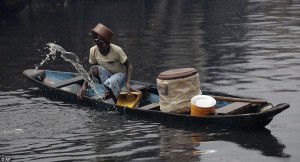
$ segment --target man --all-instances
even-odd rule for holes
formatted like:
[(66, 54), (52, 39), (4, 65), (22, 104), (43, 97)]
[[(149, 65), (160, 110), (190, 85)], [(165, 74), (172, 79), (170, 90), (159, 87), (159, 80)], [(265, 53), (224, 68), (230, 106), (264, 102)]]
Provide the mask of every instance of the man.
[[(129, 94), (132, 90), (129, 83), (132, 73), (132, 66), (128, 59), (126, 54), (123, 52), (122, 48), (118, 46), (111, 43), (110, 42), (113, 35), (113, 32), (105, 26), (99, 22), (95, 28), (91, 29), (93, 38), (94, 46), (90, 48), (89, 62), (93, 65), (89, 71), (90, 76), (92, 76), (93, 81), (98, 83), (103, 84), (109, 96), (116, 102), (117, 99), (122, 87), (125, 85)], [(77, 95), (82, 100), (82, 96), (86, 90), (88, 85), (87, 81), (85, 81)]]

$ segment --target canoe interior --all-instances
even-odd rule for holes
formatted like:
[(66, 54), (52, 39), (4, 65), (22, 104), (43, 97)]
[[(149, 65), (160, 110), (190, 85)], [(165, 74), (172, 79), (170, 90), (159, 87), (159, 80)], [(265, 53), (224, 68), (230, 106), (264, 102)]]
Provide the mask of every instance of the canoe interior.
[[(34, 72), (32, 71), (27, 71), (28, 75), (33, 79), (35, 79), (35, 80), (51, 87), (56, 85), (59, 83), (70, 80), (71, 79), (79, 76), (79, 74), (70, 72), (65, 72), (46, 70), (38, 70)], [(155, 84), (151, 84), (142, 82), (135, 81), (131, 81), (131, 85), (132, 83), (133, 87), (137, 85), (144, 88), (141, 89), (143, 95), (142, 96), (141, 100), (138, 105), (137, 108), (146, 106), (155, 103), (159, 103), (159, 97), (157, 89)], [(246, 114), (253, 113), (257, 113), (261, 111), (263, 110), (261, 109), (267, 109), (272, 107), (271, 104), (267, 103), (253, 103), (255, 104), (251, 104), (251, 106), (244, 110), (248, 110), (243, 112), (241, 112)], [(70, 93), (75, 94), (79, 91), (84, 81), (83, 79), (79, 79), (79, 80), (71, 84), (69, 84), (65, 86), (59, 87), (59, 89)], [(232, 101), (218, 100), (215, 106), (216, 108), (217, 109), (233, 103)], [(223, 93), (213, 92), (209, 92), (203, 91), (203, 94), (207, 95), (216, 96), (221, 96), (219, 95), (230, 97), (236, 97), (234, 96)], [(95, 99), (97, 95), (91, 91), (93, 90), (91, 90), (86, 91), (89, 92), (86, 97), (90, 98)], [(155, 109), (151, 109), (151, 111), (160, 111), (160, 109), (158, 108), (153, 108)], [(100, 85), (97, 90), (104, 92), (104, 91)], [(109, 104), (113, 104), (113, 102), (109, 102)], [(187, 116), (190, 113), (186, 113)]]

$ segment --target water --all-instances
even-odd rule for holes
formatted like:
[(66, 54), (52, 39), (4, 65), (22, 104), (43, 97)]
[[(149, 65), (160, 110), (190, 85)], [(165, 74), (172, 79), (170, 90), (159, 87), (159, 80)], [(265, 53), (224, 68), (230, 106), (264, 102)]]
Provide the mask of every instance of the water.
[(60, 55), (66, 62), (70, 62), (79, 73), (80, 74), (87, 80), (90, 80), (88, 73), (83, 67), (80, 62), (80, 61), (77, 55), (71, 52), (68, 52), (60, 46), (56, 44), (52, 43), (48, 43), (45, 45), (47, 45), (50, 52), (47, 55), (46, 53), (46, 58), (42, 59), (42, 62), (38, 65), (36, 65), (35, 70), (36, 70), (48, 61), (51, 57), (55, 60), (57, 54), (61, 54)]
[[(1, 18), (0, 33), (0, 61), (1, 65), (0, 104), (0, 157), (10, 157), (15, 161), (185, 161), (293, 161), (298, 161), (300, 147), (298, 138), (300, 131), (299, 108), (300, 52), (300, 32), (299, 23), (300, 1), (252, 1), (191, 1), (171, 0), (159, 1), (133, 0), (97, 1), (69, 0), (61, 6), (45, 1), (35, 2), (16, 16), (5, 19)], [(22, 76), (22, 70), (33, 68), (50, 52), (44, 44), (51, 42), (62, 46), (66, 51), (76, 53), (84, 69), (91, 67), (88, 62), (89, 48), (93, 45), (90, 30), (99, 22), (106, 24), (115, 32), (113, 42), (123, 48), (134, 68), (133, 79), (153, 83), (160, 72), (174, 68), (193, 67), (199, 70), (202, 90), (222, 91), (238, 95), (262, 98), (276, 104), (286, 102), (291, 104), (291, 108), (278, 115), (264, 130), (254, 132), (198, 128), (171, 124), (163, 124), (134, 117), (122, 116), (115, 112), (100, 111), (45, 96)], [(73, 65), (59, 57), (51, 58), (38, 69), (46, 69), (68, 71), (76, 71)]]
[(47, 45), (50, 52), (47, 55), (46, 53), (46, 57), (39, 63), (41, 64), (36, 65), (35, 68), (34, 72), (40, 67), (52, 58), (54, 61), (55, 59), (57, 54), (61, 54), (59, 55), (67, 62), (71, 63), (78, 73), (87, 81), (89, 86), (94, 92), (95, 95), (101, 97), (98, 99), (102, 99), (101, 95), (103, 95), (104, 94), (100, 94), (96, 89), (96, 85), (95, 84), (88, 73), (84, 68), (81, 63), (78, 57), (75, 53), (65, 51), (62, 47), (56, 44), (52, 43), (48, 43), (45, 45)]

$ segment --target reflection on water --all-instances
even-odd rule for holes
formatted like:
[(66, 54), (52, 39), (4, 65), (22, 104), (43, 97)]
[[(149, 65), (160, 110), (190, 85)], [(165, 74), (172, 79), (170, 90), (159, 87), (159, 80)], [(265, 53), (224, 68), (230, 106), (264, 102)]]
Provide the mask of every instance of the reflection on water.
[[(170, 125), (166, 127), (164, 126), (160, 126), (161, 140), (161, 154), (168, 157), (173, 157), (184, 160), (184, 159), (195, 158), (193, 161), (197, 159), (201, 159), (201, 155), (212, 154), (211, 156), (219, 157), (218, 152), (220, 149), (216, 143), (223, 141), (230, 142), (236, 144), (240, 147), (247, 149), (258, 151), (265, 156), (269, 156), (289, 158), (291, 155), (284, 153), (285, 146), (275, 137), (271, 134), (270, 130), (266, 129), (258, 131), (252, 131), (251, 133), (248, 131), (238, 131), (226, 130), (212, 129), (189, 127), (185, 127), (183, 131), (175, 129), (179, 127)], [(204, 143), (214, 143), (211, 145), (216, 147), (209, 147), (210, 149), (200, 146)], [(187, 157), (182, 156), (182, 154), (177, 154), (180, 152)], [(234, 157), (242, 158), (237, 155)], [(190, 147), (186, 147), (187, 143)], [(195, 157), (192, 155), (199, 155)]]
[[(251, 132), (220, 130), (208, 130), (171, 126), (159, 123), (146, 122), (142, 120), (123, 117), (116, 113), (96, 111), (83, 106), (44, 98), (21, 74), (24, 69), (32, 68), (50, 51), (45, 51), (45, 43), (54, 42), (77, 54), (85, 69), (89, 69), (88, 60), (88, 53), (92, 43), (89, 29), (100, 21), (113, 29), (115, 35), (112, 42), (122, 46), (134, 68), (133, 79), (154, 83), (158, 73), (164, 70), (183, 67), (194, 67), (199, 71), (201, 79), (201, 88), (205, 90), (214, 90), (265, 98), (276, 104), (280, 102), (288, 102), (294, 107), (299, 107), (300, 54), (300, 31), (299, 22), (300, 6), (298, 1), (258, 1), (254, 0), (242, 1), (202, 1), (196, 0), (186, 1), (178, 0), (154, 1), (141, 0), (117, 1), (68, 0), (62, 5), (53, 5), (47, 1), (33, 1), (31, 6), (24, 9), (19, 15), (1, 20), (0, 29), (0, 65), (1, 69), (0, 100), (0, 139), (0, 156), (10, 156), (16, 161), (51, 161), (74, 160), (83, 161), (90, 160), (135, 161), (184, 160), (197, 161), (205, 159), (219, 161), (227, 157), (243, 160), (243, 156), (251, 156), (251, 161), (265, 161), (288, 160), (295, 161), (300, 158), (294, 150), (299, 150), (298, 139), (286, 132), (299, 133), (299, 111), (295, 108), (285, 112), (272, 121), (270, 130)], [(43, 65), (42, 69), (74, 71), (74, 67), (60, 58)]]
[[(81, 160), (96, 159), (100, 161), (113, 160), (129, 161), (133, 160), (154, 161), (161, 160), (198, 161), (204, 156), (210, 155), (214, 157), (218, 157), (219, 148), (218, 143), (224, 141), (232, 143), (237, 145), (241, 148), (259, 151), (263, 156), (286, 157), (290, 157), (284, 152), (285, 146), (279, 142), (277, 138), (273, 136), (268, 129), (253, 132), (211, 129), (172, 125), (163, 125), (159, 123), (153, 123), (130, 117), (123, 117), (115, 112), (103, 112), (94, 110), (84, 107), (79, 107), (62, 102), (54, 102), (44, 98), (39, 98), (40, 94), (38, 91), (14, 94), (1, 93), (2, 104), (8, 105), (12, 99), (28, 103), (29, 107), (21, 109), (18, 108), (18, 103), (1, 112), (1, 119), (6, 122), (7, 127), (1, 130), (8, 130), (14, 128), (24, 128), (17, 133), (1, 134), (0, 150), (2, 154), (11, 157), (20, 161), (36, 161)], [(212, 146), (207, 148), (201, 146), (211, 142)], [(13, 118), (9, 115), (12, 111), (15, 113)], [(238, 158), (243, 158), (236, 155), (234, 156)]]
[[(173, 125), (165, 125), (158, 123), (153, 123), (130, 117), (123, 117), (115, 112), (103, 112), (62, 102), (54, 101), (41, 97), (40, 91), (31, 91), (7, 93), (1, 93), (1, 107), (9, 107), (6, 109), (2, 109), (1, 118), (5, 123), (6, 127), (2, 128), (1, 132), (9, 132), (9, 130), (14, 129), (13, 133), (1, 134), (0, 152), (5, 155), (21, 161), (34, 161), (77, 160), (96, 159), (101, 161), (108, 160), (160, 160), (164, 159), (175, 160), (180, 160), (198, 161), (202, 158), (200, 157), (210, 155), (218, 158), (220, 149), (217, 142), (224, 141), (229, 142), (237, 145), (242, 148), (259, 151), (263, 156), (286, 157), (290, 156), (284, 152), (285, 146), (279, 142), (277, 138), (273, 136), (268, 129), (254, 132), (210, 129)], [(209, 143), (213, 143), (209, 149), (205, 147), (201, 147), (203, 143)], [(29, 106), (20, 109), (20, 104), (25, 104)], [(10, 100), (18, 101), (20, 103), (12, 104)], [(13, 111), (13, 117), (10, 115)], [(235, 157), (242, 158), (236, 155)], [(21, 127), (23, 130), (19, 131)]]

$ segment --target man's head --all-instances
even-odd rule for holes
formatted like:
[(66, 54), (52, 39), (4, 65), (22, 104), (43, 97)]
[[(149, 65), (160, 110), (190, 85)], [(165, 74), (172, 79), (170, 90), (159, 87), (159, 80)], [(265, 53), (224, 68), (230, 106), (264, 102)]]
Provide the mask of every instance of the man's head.
[(108, 42), (106, 43), (110, 43), (111, 40), (113, 35), (113, 32), (108, 28), (102, 24), (100, 23), (99, 23), (92, 29), (91, 29), (93, 33), (93, 37), (95, 40), (95, 36), (98, 35), (100, 39), (101, 38), (103, 39), (101, 40)]

